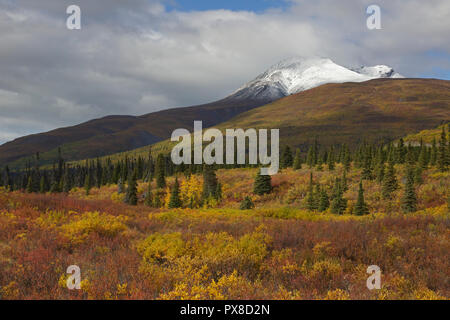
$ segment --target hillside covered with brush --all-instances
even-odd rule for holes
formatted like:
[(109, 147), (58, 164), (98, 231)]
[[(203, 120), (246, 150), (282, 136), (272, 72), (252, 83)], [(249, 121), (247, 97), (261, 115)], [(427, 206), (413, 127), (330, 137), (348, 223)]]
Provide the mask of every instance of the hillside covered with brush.
[(427, 79), (378, 79), (360, 83), (328, 84), (286, 97), (267, 105), (241, 114), (237, 117), (220, 125), (220, 129), (233, 128), (280, 128), (281, 144), (287, 144), (293, 147), (300, 147), (304, 150), (316, 139), (326, 146), (335, 145), (345, 143), (353, 147), (364, 140), (371, 142), (391, 141), (400, 137), (426, 129), (435, 128), (443, 122), (450, 119), (450, 81)]

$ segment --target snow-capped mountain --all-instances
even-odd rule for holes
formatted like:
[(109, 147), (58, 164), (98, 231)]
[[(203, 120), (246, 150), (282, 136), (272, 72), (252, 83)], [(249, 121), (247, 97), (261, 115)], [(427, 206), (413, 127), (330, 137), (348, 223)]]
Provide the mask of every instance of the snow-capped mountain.
[(273, 101), (286, 96), (306, 90), (328, 83), (361, 82), (377, 78), (400, 78), (404, 77), (395, 72), (393, 68), (384, 65), (380, 65), (369, 67), (364, 66), (352, 69), (341, 66), (326, 58), (304, 58), (297, 57), (285, 60), (273, 66), (253, 80), (244, 85), (226, 98), (232, 100), (236, 99), (240, 100), (247, 99)]

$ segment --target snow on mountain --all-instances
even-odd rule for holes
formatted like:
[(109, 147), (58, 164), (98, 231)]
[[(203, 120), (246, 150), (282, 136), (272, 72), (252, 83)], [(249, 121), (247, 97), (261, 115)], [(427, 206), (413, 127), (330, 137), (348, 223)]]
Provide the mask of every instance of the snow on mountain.
[(272, 101), (283, 97), (319, 86), (328, 83), (361, 82), (377, 78), (403, 78), (400, 74), (396, 73), (393, 68), (383, 65), (379, 65), (371, 67), (364, 66), (359, 68), (351, 69), (341, 66), (326, 58), (312, 58), (308, 59), (298, 57), (284, 60), (273, 66), (253, 80), (243, 86), (226, 98), (229, 99), (252, 99)]

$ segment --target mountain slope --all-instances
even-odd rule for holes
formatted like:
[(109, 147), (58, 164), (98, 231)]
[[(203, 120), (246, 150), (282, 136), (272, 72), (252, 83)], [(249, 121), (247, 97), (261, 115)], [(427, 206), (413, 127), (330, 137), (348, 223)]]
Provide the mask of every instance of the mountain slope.
[(308, 59), (297, 57), (285, 60), (273, 66), (253, 80), (249, 82), (230, 95), (227, 99), (263, 99), (273, 101), (280, 98), (303, 91), (328, 83), (361, 82), (377, 78), (402, 78), (402, 76), (394, 71), (391, 67), (382, 65), (371, 67), (362, 67), (354, 69), (350, 69), (339, 65), (329, 59), (321, 58), (312, 58)]
[(26, 136), (4, 144), (0, 146), (0, 165), (11, 164), (12, 167), (24, 167), (29, 160), (36, 152), (40, 152), (41, 164), (52, 163), (57, 157), (59, 147), (67, 160), (76, 160), (106, 155), (129, 150), (154, 143), (168, 138), (173, 130), (177, 128), (186, 128), (191, 129), (194, 120), (203, 120), (205, 127), (214, 125), (232, 118), (241, 113), (266, 104), (285, 96), (327, 83), (332, 83), (350, 81), (359, 82), (381, 77), (387, 78), (400, 76), (391, 68), (386, 66), (364, 67), (352, 70), (338, 65), (328, 59), (314, 59), (292, 58), (276, 64), (254, 80), (241, 88), (233, 94), (219, 101), (203, 105), (183, 108), (170, 109), (139, 116), (110, 116), (93, 120), (74, 126), (58, 129), (43, 133)]
[(70, 160), (76, 160), (106, 155), (128, 150), (151, 144), (169, 138), (172, 131), (178, 128), (192, 128), (194, 120), (203, 120), (206, 125), (212, 126), (222, 121), (230, 119), (240, 113), (264, 104), (263, 101), (242, 100), (233, 102), (229, 101), (218, 101), (213, 103), (191, 107), (170, 109), (139, 116), (110, 116), (89, 121), (75, 126), (53, 130), (49, 132), (22, 137), (0, 146), (0, 164), (4, 165), (8, 163), (15, 168), (23, 168), (30, 157), (39, 151), (42, 164), (52, 163), (57, 157), (57, 148), (61, 146), (65, 159)]
[[(376, 79), (367, 82), (359, 83), (328, 84), (286, 97), (269, 104), (241, 114), (230, 120), (215, 126), (223, 131), (227, 129), (247, 128), (280, 128), (280, 145), (288, 144), (292, 147), (299, 147), (304, 153), (317, 137), (320, 145), (325, 146), (347, 144), (352, 148), (364, 140), (368, 142), (388, 142), (424, 130), (434, 128), (442, 123), (450, 121), (450, 81), (429, 79)], [(150, 147), (148, 146), (108, 156), (113, 160), (117, 160), (126, 156), (130, 157), (147, 156)], [(168, 153), (176, 143), (166, 140), (152, 145), (152, 152), (157, 153), (161, 152)]]
[(280, 128), (280, 135), (282, 143), (304, 148), (316, 138), (324, 145), (347, 143), (353, 145), (365, 140), (369, 141), (392, 140), (421, 130), (433, 128), (450, 119), (450, 81), (429, 79), (377, 79), (360, 83), (328, 84), (280, 99), (268, 105), (260, 107), (242, 114), (235, 118), (220, 125), (219, 128)]

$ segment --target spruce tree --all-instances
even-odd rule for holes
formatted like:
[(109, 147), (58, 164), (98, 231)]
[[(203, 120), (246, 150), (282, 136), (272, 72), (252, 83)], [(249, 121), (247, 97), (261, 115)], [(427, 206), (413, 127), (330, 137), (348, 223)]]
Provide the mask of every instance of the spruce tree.
[(330, 171), (334, 171), (335, 167), (334, 149), (332, 146), (331, 149), (329, 153), (328, 154), (327, 158), (328, 170)]
[(319, 157), (317, 163), (317, 168), (315, 168), (319, 171), (323, 171), (323, 162), (321, 157)]
[(420, 185), (423, 184), (423, 176), (422, 178), (423, 170), (421, 164), (417, 165), (414, 171), (414, 181), (416, 185)]
[(86, 195), (89, 195), (90, 190), (92, 187), (92, 180), (89, 168), (88, 171), (88, 172), (85, 179), (85, 183), (84, 186)]
[(312, 146), (311, 146), (308, 151), (306, 160), (306, 164), (311, 168), (315, 165), (314, 158), (314, 150)]
[(404, 141), (401, 137), (397, 146), (396, 153), (396, 162), (401, 164), (405, 163), (406, 150), (404, 145)]
[(382, 195), (383, 199), (389, 199), (391, 198), (391, 194), (397, 190), (398, 188), (398, 182), (397, 182), (395, 170), (394, 165), (391, 161), (388, 167), (388, 169), (384, 176), (382, 186)]
[(423, 141), (421, 141), (421, 145), (419, 157), (418, 162), (419, 162), (419, 166), (423, 169), (427, 169), (428, 163), (428, 155), (427, 148), (423, 145)]
[(340, 180), (340, 184), (342, 192), (343, 193), (345, 193), (348, 189), (347, 180), (346, 171), (343, 171), (343, 172), (342, 176)]
[(46, 177), (46, 176), (44, 173), (41, 177), (40, 184), (40, 193), (45, 193), (47, 192), (49, 188), (48, 187), (48, 183)]
[(72, 188), (70, 178), (69, 171), (66, 167), (66, 170), (64, 172), (63, 178), (62, 180), (63, 182), (61, 190), (65, 193), (69, 193), (71, 189)]
[(314, 189), (313, 176), (311, 172), (310, 174), (310, 178), (307, 196), (306, 197), (306, 206), (308, 210), (313, 211), (317, 209), (318, 208), (316, 198), (314, 193)]
[(179, 208), (183, 205), (182, 204), (179, 193), (180, 193), (178, 178), (176, 178), (175, 181), (174, 186), (173, 186), (171, 191), (170, 198), (168, 206), (170, 208)]
[(258, 170), (258, 172), (254, 182), (254, 188), (253, 192), (258, 195), (262, 195), (270, 193), (272, 191), (271, 180), (271, 176), (269, 175), (261, 175), (260, 170)]
[(330, 205), (328, 196), (326, 191), (322, 188), (321, 192), (320, 190), (320, 195), (318, 209), (319, 212), (322, 212), (328, 209), (329, 205)]
[(354, 211), (356, 215), (365, 215), (369, 213), (368, 207), (367, 206), (364, 200), (364, 190), (362, 184), (362, 180), (359, 185), (359, 188), (357, 202), (355, 206)]
[(127, 190), (125, 198), (125, 203), (129, 204), (130, 205), (137, 205), (137, 186), (136, 177), (137, 175), (136, 170), (134, 172), (128, 175), (128, 183)]
[(301, 169), (302, 164), (301, 153), (300, 149), (297, 149), (296, 152), (293, 164), (293, 168), (294, 170), (298, 170)]
[(385, 172), (385, 165), (384, 163), (380, 163), (377, 165), (376, 172), (376, 178), (377, 182), (381, 184), (384, 178)]
[(402, 208), (405, 213), (409, 213), (417, 211), (417, 197), (415, 192), (414, 183), (414, 172), (412, 167), (408, 167), (407, 170), (406, 182), (404, 194), (402, 200)]
[(123, 181), (124, 180), (120, 177), (118, 180), (118, 193), (120, 194), (124, 193), (124, 189), (125, 189)]
[(218, 180), (215, 172), (212, 166), (208, 165), (204, 165), (203, 178), (203, 189), (202, 196), (203, 200), (205, 200), (211, 197), (215, 199), (218, 199), (217, 194)]
[(156, 187), (159, 188), (163, 188), (166, 186), (165, 175), (165, 159), (163, 155), (164, 154), (159, 154), (157, 158), (156, 167)]
[(447, 170), (448, 169), (448, 165), (447, 160), (448, 162), (447, 155), (447, 140), (445, 131), (445, 127), (443, 125), (441, 135), (439, 142), (439, 145), (437, 155), (437, 165), (440, 171), (443, 172)]
[(54, 179), (57, 177), (53, 177), (54, 181), (53, 179), (50, 189), (50, 193), (56, 193), (60, 192), (59, 188), (59, 184), (57, 180)]
[(27, 193), (32, 193), (33, 191), (33, 187), (32, 189), (33, 185), (32, 176), (30, 173), (30, 177), (29, 175), (26, 189)]
[(254, 208), (255, 207), (253, 202), (251, 198), (248, 196), (246, 196), (242, 201), (240, 204), (240, 210), (249, 210)]
[(347, 205), (347, 200), (343, 198), (343, 192), (342, 185), (340, 179), (335, 179), (335, 184), (333, 190), (333, 198), (330, 205), (331, 211), (332, 213), (337, 214), (343, 214), (346, 209)]
[(293, 163), (293, 159), (291, 150), (289, 146), (287, 145), (286, 145), (281, 156), (281, 158), (280, 165), (282, 169), (290, 167), (292, 167)]
[(151, 181), (149, 181), (147, 189), (147, 191), (145, 199), (145, 205), (150, 206), (148, 207), (153, 207), (153, 201), (151, 185)]
[(436, 165), (437, 155), (436, 139), (434, 138), (433, 138), (431, 150), (430, 155), (430, 163), (432, 166)]
[(345, 171), (349, 171), (351, 166), (351, 159), (349, 151), (346, 145), (344, 145), (343, 159), (342, 162), (344, 166)]
[(362, 173), (362, 179), (367, 180), (372, 180), (373, 178), (371, 164), (370, 159), (367, 155), (364, 160), (363, 168)]

